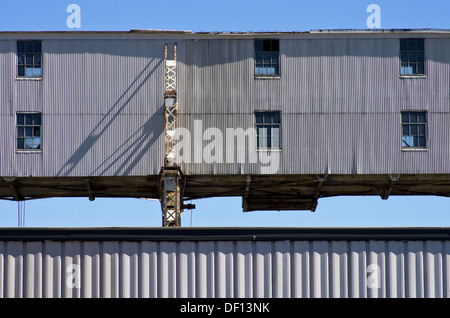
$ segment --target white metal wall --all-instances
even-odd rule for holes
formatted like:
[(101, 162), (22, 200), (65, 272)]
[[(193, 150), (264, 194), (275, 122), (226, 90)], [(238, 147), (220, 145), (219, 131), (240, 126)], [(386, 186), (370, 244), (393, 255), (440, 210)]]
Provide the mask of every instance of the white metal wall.
[(324, 240), (310, 241), (177, 241), (44, 241), (0, 241), (0, 298), (17, 297), (66, 297), (70, 298), (85, 297), (162, 297), (166, 298), (181, 297), (225, 297), (229, 298), (256, 297), (305, 297), (310, 298), (341, 297), (393, 297), (428, 297), (432, 298), (449, 297), (450, 241), (328, 241)]

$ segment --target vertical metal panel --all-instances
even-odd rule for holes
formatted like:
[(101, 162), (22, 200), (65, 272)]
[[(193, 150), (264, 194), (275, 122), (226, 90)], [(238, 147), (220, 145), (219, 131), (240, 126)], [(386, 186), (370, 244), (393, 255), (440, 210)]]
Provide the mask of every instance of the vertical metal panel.
[(301, 298), (307, 298), (311, 297), (311, 278), (310, 274), (311, 270), (311, 262), (310, 258), (311, 253), (310, 248), (310, 243), (306, 241), (294, 241), (293, 244), (293, 266), (292, 270), (293, 274), (293, 292), (292, 297)]
[(329, 298), (329, 268), (330, 264), (329, 257), (329, 243), (325, 241), (313, 241), (311, 250), (312, 250), (311, 280), (311, 285), (312, 289), (311, 296), (313, 298)]
[(240, 298), (244, 298), (253, 297), (253, 259), (252, 242), (238, 241), (236, 244), (236, 275), (235, 292), (234, 297)]
[(223, 242), (219, 241), (217, 244), (217, 253), (216, 260), (217, 258), (216, 283), (216, 297), (221, 298), (229, 298), (234, 296), (235, 280), (234, 281), (235, 273), (234, 262), (235, 258), (234, 249), (234, 243), (227, 241)]
[(350, 278), (350, 290), (349, 297), (354, 298), (367, 298), (367, 251), (366, 242), (362, 241), (349, 241), (350, 247), (350, 268), (351, 270), (349, 274)]
[[(278, 295), (281, 288), (282, 290), (282, 279), (278, 279), (278, 277), (273, 277), (272, 274), (273, 271), (279, 272), (278, 266), (278, 262), (279, 255), (273, 255), (272, 242), (255, 242), (255, 269), (254, 278), (255, 288), (254, 297), (264, 298), (273, 296), (272, 291), (272, 285), (274, 285), (274, 295)], [(272, 258), (275, 256), (275, 259)]]
[(103, 242), (102, 247), (102, 273), (101, 277), (102, 285), (102, 298), (117, 298), (120, 296), (119, 289), (119, 282), (121, 278), (119, 274), (119, 268), (121, 268), (119, 257), (120, 250), (120, 246), (119, 242)]
[(29, 298), (42, 298), (43, 271), (42, 254), (42, 250), (43, 250), (41, 242), (26, 242), (26, 252), (25, 256), (26, 258), (24, 274), (24, 297)]

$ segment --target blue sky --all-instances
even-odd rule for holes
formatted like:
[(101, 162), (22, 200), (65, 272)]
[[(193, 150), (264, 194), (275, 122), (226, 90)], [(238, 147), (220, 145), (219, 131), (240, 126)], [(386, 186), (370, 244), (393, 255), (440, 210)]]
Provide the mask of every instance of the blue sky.
[[(75, 0), (71, 1), (53, 0), (23, 0), (19, 3), (11, 1), (1, 1), (0, 6), (0, 31), (70, 31), (65, 21), (70, 14), (65, 9), (71, 4), (77, 4), (81, 10), (81, 31), (111, 31), (137, 29), (154, 29), (204, 31), (302, 31), (314, 29), (367, 29), (366, 19), (370, 15), (366, 10), (369, 4), (378, 4), (381, 10), (381, 28), (425, 28), (450, 29), (450, 0), (425, 1), (413, 0), (383, 1), (379, 0), (367, 1), (363, 0), (265, 1), (222, 1), (186, 0), (159, 1)], [(434, 197), (394, 197), (384, 200), (377, 197), (344, 197), (320, 199), (316, 212), (300, 211), (268, 212), (241, 212), (241, 198), (207, 199), (192, 201), (197, 209), (182, 213), (182, 226), (284, 226), (317, 227), (431, 227), (450, 226), (450, 198)], [(161, 227), (161, 211), (159, 202), (139, 199), (97, 199), (92, 202), (85, 198), (54, 198), (25, 202), (25, 227)], [(18, 202), (0, 201), (0, 227), (14, 227), (18, 225)]]

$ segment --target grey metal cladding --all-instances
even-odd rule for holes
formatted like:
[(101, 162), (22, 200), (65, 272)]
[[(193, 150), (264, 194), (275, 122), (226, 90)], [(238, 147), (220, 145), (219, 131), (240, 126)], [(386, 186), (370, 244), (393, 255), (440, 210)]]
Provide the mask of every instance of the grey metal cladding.
[[(0, 241), (0, 298), (24, 297), (29, 298), (93, 298), (178, 297), (277, 298), (424, 298), (448, 298), (449, 256), (450, 242), (443, 240), (278, 240), (274, 237), (272, 240), (204, 241), (186, 240), (174, 241), (68, 240), (64, 241), (40, 240)], [(79, 280), (74, 280), (73, 272), (79, 274)], [(79, 282), (79, 285), (72, 285), (67, 282)]]
[[(43, 40), (43, 78), (39, 80), (15, 79), (15, 69), (2, 73), (2, 90), (11, 90), (10, 98), (12, 105), (9, 109), (4, 109), (7, 101), (2, 102), (2, 122), (7, 124), (2, 126), (2, 149), (8, 149), (3, 161), (1, 175), (8, 176), (62, 176), (147, 175), (157, 174), (162, 163), (164, 152), (162, 133), (164, 128), (163, 101), (162, 93), (164, 84), (163, 65), (163, 53), (164, 41), (158, 40), (80, 39), (68, 39), (62, 38)], [(41, 154), (15, 153), (15, 114), (19, 111), (37, 111), (43, 113), (43, 145)], [(14, 68), (16, 55), (14, 51), (2, 56)], [(6, 41), (10, 48), (15, 41)]]
[[(309, 37), (280, 39), (280, 78), (254, 78), (253, 41), (248, 39), (226, 39), (186, 40), (185, 60), (179, 97), (179, 107), (183, 117), (180, 122), (192, 132), (195, 119), (202, 121), (204, 127), (216, 127), (223, 131), (227, 128), (245, 128), (254, 127), (254, 110), (278, 110), (282, 112), (282, 143), (278, 173), (283, 174), (308, 173), (364, 174), (405, 173), (418, 174), (449, 173), (449, 166), (444, 162), (449, 153), (449, 138), (450, 134), (448, 121), (450, 79), (448, 71), (450, 60), (444, 53), (450, 45), (449, 37), (425, 37), (426, 76), (422, 78), (401, 77), (399, 71), (399, 34), (385, 36), (329, 36), (325, 38)], [(428, 149), (424, 151), (402, 151), (400, 110), (425, 110), (428, 114)], [(228, 165), (183, 163), (182, 168), (189, 173), (209, 174), (259, 173), (259, 165), (249, 164)]]
[[(163, 68), (164, 44), (168, 41), (177, 42), (179, 125), (193, 132), (195, 120), (201, 120), (204, 128), (215, 127), (224, 132), (228, 128), (254, 128), (254, 110), (277, 110), (282, 112), (280, 163), (277, 174), (304, 174), (329, 173), (333, 174), (450, 173), (450, 168), (444, 159), (449, 157), (450, 131), (448, 121), (450, 76), (449, 72), (450, 58), (446, 53), (450, 45), (448, 34), (423, 33), (411, 35), (394, 33), (354, 34), (345, 33), (280, 35), (280, 78), (255, 78), (254, 73), (254, 46), (252, 36), (215, 36), (177, 35), (166, 39), (124, 35), (80, 34), (74, 37), (63, 33), (43, 38), (43, 78), (39, 80), (20, 80), (15, 78), (16, 68), (15, 40), (6, 37), (0, 41), (0, 61), (2, 68), (0, 79), (0, 132), (0, 176), (52, 176), (157, 175), (164, 159), (163, 113), (164, 72)], [(17, 111), (43, 111), (43, 149), (41, 154), (15, 153), (15, 115)], [(401, 151), (400, 110), (424, 110), (428, 112), (428, 138), (426, 151)], [(410, 78), (399, 76), (399, 39), (403, 36), (425, 37), (426, 77)], [(261, 173), (261, 163), (232, 163), (182, 162), (182, 170), (188, 174), (226, 174)], [(276, 38), (277, 34), (259, 35), (254, 36)]]

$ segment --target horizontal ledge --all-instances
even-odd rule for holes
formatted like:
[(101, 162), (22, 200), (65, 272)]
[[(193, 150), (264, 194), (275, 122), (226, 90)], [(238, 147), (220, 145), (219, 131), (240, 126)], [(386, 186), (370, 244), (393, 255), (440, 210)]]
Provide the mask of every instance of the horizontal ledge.
[(190, 228), (181, 227), (179, 228), (0, 228), (0, 241), (75, 241), (79, 240), (88, 241), (228, 241), (232, 240), (257, 241), (277, 241), (281, 240), (306, 241), (324, 240), (329, 241), (370, 241), (374, 240), (393, 241), (404, 241), (431, 240), (448, 241), (450, 237), (450, 227), (440, 228), (311, 228), (247, 227), (212, 227)]

